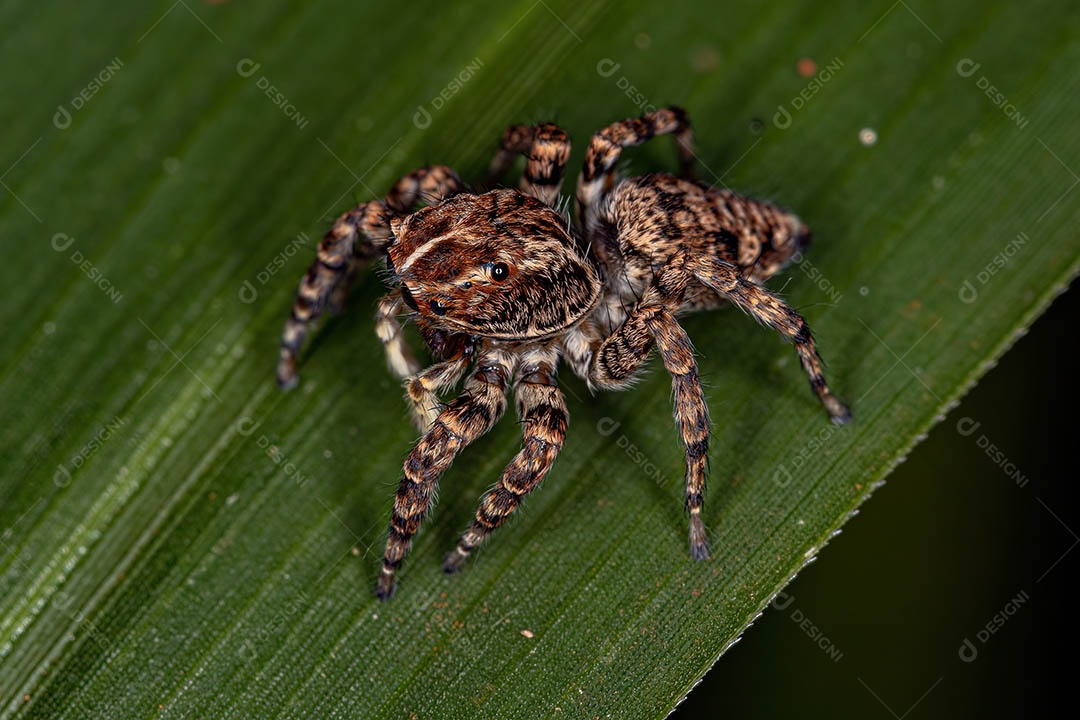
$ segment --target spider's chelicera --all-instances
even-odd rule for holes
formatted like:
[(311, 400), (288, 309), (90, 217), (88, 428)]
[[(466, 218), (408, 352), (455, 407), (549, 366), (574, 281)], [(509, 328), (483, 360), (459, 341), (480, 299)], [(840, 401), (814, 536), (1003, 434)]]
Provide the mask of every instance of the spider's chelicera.
[[(849, 410), (828, 389), (811, 332), (801, 315), (761, 286), (809, 242), (810, 232), (797, 216), (773, 205), (692, 181), (692, 132), (685, 112), (671, 107), (607, 126), (591, 138), (576, 190), (576, 229), (555, 209), (571, 145), (564, 130), (552, 124), (509, 127), (491, 166), (491, 185), (504, 175), (519, 153), (528, 159), (518, 188), (474, 193), (446, 166), (426, 166), (397, 181), (385, 200), (363, 203), (342, 215), (320, 243), (317, 258), (302, 281), (283, 336), (277, 379), (286, 390), (297, 383), (296, 356), (310, 324), (326, 307), (340, 306), (351, 279), (365, 262), (383, 256), (395, 288), (377, 305), (376, 328), (392, 371), (404, 379), (409, 405), (422, 435), (407, 458), (394, 506), (376, 595), (385, 600), (395, 591), (395, 575), (431, 503), (439, 478), (459, 452), (491, 428), (504, 412), (511, 387), (523, 430), (523, 447), (480, 501), (475, 517), (443, 565), (454, 572), (545, 477), (563, 444), (569, 414), (555, 377), (561, 359), (593, 389), (626, 389), (655, 347), (672, 379), (675, 418), (685, 447), (690, 554), (699, 561), (708, 558), (706, 532), (701, 517), (710, 421), (690, 340), (675, 318), (681, 314), (732, 303), (792, 342), (812, 388), (835, 423), (849, 421)], [(676, 136), (682, 175), (652, 174), (615, 181), (615, 168), (622, 150), (664, 133)], [(398, 317), (403, 314), (415, 323), (436, 362), (423, 368), (405, 343)], [(446, 404), (438, 395), (456, 386), (468, 372), (462, 392)]]

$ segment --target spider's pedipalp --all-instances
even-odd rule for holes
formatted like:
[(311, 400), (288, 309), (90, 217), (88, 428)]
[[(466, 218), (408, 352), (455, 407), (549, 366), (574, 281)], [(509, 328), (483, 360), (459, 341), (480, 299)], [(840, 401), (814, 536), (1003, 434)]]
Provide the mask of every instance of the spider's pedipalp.
[(523, 437), (522, 448), (502, 473), (496, 485), (481, 498), (475, 517), (455, 548), (445, 558), (443, 567), (445, 572), (454, 572), (460, 568), (472, 550), (478, 546), (519, 507), (524, 498), (538, 486), (552, 466), (564, 442), (568, 419), (568, 412), (564, 396), (557, 387), (555, 370), (558, 360), (557, 350), (549, 346), (524, 353), (514, 391)]
[(482, 353), (462, 393), (444, 409), (414, 447), (404, 463), (403, 474), (396, 496), (380, 575), (376, 591), (378, 597), (385, 600), (392, 596), (396, 586), (395, 574), (401, 563), (430, 506), (439, 478), (450, 465), (459, 451), (490, 430), (504, 412), (506, 403), (505, 390), (515, 368), (516, 356), (501, 350), (493, 349)]
[(384, 346), (389, 368), (397, 377), (403, 379), (420, 372), (420, 365), (405, 339), (402, 326), (396, 317), (402, 310), (403, 302), (399, 292), (392, 292), (382, 298), (378, 304), (375, 317), (375, 326), (376, 334)]
[(509, 169), (516, 155), (524, 154), (528, 160), (519, 184), (521, 191), (543, 202), (550, 207), (556, 207), (567, 163), (571, 152), (571, 143), (565, 131), (557, 125), (550, 123), (542, 123), (534, 126), (517, 125), (507, 128), (502, 137), (500, 149), (492, 161), (489, 171), (488, 185), (498, 182)]
[(403, 311), (405, 303), (400, 292), (393, 292), (382, 298), (378, 305), (375, 318), (376, 333), (385, 348), (388, 366), (395, 375), (403, 380), (410, 413), (414, 425), (423, 433), (430, 428), (442, 406), (438, 396), (439, 392), (456, 384), (468, 368), (473, 345), (460, 336), (443, 334), (437, 339), (430, 331), (425, 339), (435, 357), (443, 357), (440, 361), (422, 370), (405, 338), (403, 328), (396, 316)]
[(414, 423), (421, 432), (426, 432), (434, 423), (442, 407), (438, 394), (442, 390), (455, 385), (468, 368), (470, 357), (463, 348), (459, 353), (448, 359), (435, 364), (405, 379), (406, 396), (409, 400)]

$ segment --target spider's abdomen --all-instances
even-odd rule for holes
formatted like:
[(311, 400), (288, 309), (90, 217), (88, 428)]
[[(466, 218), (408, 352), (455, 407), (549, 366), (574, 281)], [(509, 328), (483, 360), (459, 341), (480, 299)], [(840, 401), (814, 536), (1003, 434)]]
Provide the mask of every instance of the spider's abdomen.
[[(653, 272), (681, 250), (714, 256), (739, 267), (748, 279), (760, 283), (777, 273), (810, 240), (810, 232), (798, 217), (769, 203), (744, 197), (725, 189), (712, 188), (667, 174), (650, 174), (625, 180), (616, 187), (602, 211), (602, 241), (593, 246), (608, 278), (620, 278), (638, 294), (651, 283)], [(700, 285), (688, 288), (687, 308), (715, 306), (718, 302), (713, 293)]]

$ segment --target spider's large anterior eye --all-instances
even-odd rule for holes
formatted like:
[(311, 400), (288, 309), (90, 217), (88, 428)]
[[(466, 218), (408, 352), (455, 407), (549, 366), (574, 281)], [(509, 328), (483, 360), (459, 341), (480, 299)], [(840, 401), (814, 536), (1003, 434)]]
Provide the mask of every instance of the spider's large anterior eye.
[(503, 263), (497, 263), (491, 266), (490, 273), (493, 280), (500, 281), (506, 279), (509, 275), (509, 269), (507, 265)]
[(444, 304), (437, 300), (430, 300), (430, 306), (431, 310), (437, 315), (441, 316), (445, 315), (447, 308)]
[(411, 293), (406, 285), (402, 284), (400, 287), (401, 295), (402, 299), (408, 307), (414, 311), (418, 311), (418, 307)]

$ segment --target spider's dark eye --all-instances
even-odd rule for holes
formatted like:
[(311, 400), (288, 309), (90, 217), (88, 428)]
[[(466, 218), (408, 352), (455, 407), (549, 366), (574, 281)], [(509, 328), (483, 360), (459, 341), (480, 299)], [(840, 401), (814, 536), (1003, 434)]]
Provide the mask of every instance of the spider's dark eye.
[(400, 287), (401, 295), (402, 299), (408, 307), (414, 311), (418, 311), (418, 307), (409, 289), (403, 283)]
[(431, 310), (437, 315), (442, 316), (446, 314), (447, 307), (437, 300), (430, 300), (430, 306)]
[(491, 266), (490, 273), (493, 280), (500, 281), (506, 279), (509, 275), (509, 269), (506, 264), (501, 263), (497, 263)]

